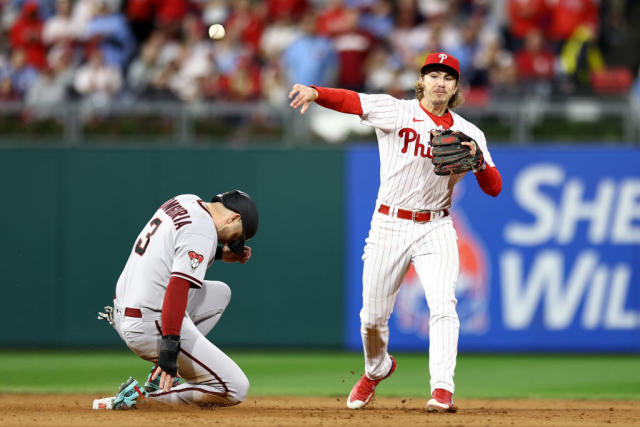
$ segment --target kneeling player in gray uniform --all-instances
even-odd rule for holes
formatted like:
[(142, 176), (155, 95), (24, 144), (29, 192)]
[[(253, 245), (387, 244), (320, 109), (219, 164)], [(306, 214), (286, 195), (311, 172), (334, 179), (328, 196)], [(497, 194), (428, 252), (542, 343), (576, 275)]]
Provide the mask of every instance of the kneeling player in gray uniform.
[[(180, 195), (169, 200), (156, 211), (136, 239), (125, 267), (117, 283), (113, 309), (100, 314), (109, 320), (130, 349), (140, 357), (155, 364), (143, 389), (133, 377), (123, 384), (117, 396), (94, 401), (94, 409), (125, 409), (133, 407), (142, 398), (169, 403), (183, 402), (204, 405), (230, 406), (240, 403), (245, 399), (249, 388), (249, 381), (237, 364), (205, 337), (218, 321), (230, 300), (231, 291), (224, 282), (204, 280), (205, 272), (215, 259), (231, 262), (246, 263), (251, 255), (251, 248), (243, 244), (257, 233), (258, 226), (258, 213), (255, 204), (247, 194), (237, 189), (215, 196), (209, 204), (194, 195)], [(180, 382), (178, 375), (185, 381)]]

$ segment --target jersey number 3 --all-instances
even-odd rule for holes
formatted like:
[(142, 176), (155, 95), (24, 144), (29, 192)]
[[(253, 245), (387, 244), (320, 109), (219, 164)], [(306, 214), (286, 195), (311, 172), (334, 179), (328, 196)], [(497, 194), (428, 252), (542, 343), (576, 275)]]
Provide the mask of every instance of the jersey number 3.
[(159, 218), (155, 218), (150, 221), (150, 225), (151, 229), (146, 235), (145, 239), (144, 244), (142, 238), (139, 238), (135, 247), (135, 252), (141, 256), (144, 254), (150, 242), (151, 237), (157, 230), (159, 226), (162, 222)]

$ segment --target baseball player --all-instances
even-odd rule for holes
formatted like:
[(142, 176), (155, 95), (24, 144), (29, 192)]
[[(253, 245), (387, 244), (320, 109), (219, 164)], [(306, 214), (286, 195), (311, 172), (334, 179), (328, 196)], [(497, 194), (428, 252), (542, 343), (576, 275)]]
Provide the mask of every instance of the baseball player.
[[(256, 206), (248, 194), (237, 189), (215, 196), (208, 204), (195, 195), (179, 195), (167, 201), (153, 214), (136, 239), (124, 269), (117, 283), (113, 309), (107, 316), (118, 333), (132, 351), (140, 357), (156, 364), (149, 375), (144, 389), (132, 378), (122, 385), (118, 395), (102, 403), (104, 408), (125, 409), (135, 406), (138, 399), (142, 398), (169, 403), (188, 402), (203, 405), (229, 406), (240, 403), (245, 399), (249, 386), (248, 379), (236, 363), (205, 337), (219, 320), (230, 300), (231, 292), (226, 283), (204, 280), (205, 273), (215, 259), (245, 264), (251, 258), (251, 248), (244, 243), (256, 234), (258, 227), (258, 214)], [(186, 382), (181, 384), (178, 375)]]
[(454, 185), (462, 179), (465, 173), (438, 174), (432, 163), (430, 137), (434, 133), (448, 129), (466, 134), (468, 141), (463, 143), (472, 157), (481, 159), (473, 171), (480, 188), (490, 196), (498, 196), (503, 181), (491, 158), (483, 131), (451, 110), (462, 103), (459, 61), (447, 53), (438, 52), (427, 55), (415, 87), (417, 99), (400, 100), (384, 94), (372, 95), (345, 90), (295, 84), (289, 94), (290, 106), (304, 114), (312, 102), (340, 112), (359, 115), (362, 123), (375, 128), (380, 156), (380, 186), (363, 257), (363, 306), (360, 314), (365, 363), (365, 373), (352, 389), (346, 405), (352, 409), (362, 408), (371, 401), (377, 385), (396, 370), (396, 361), (388, 352), (388, 322), (401, 283), (412, 262), (423, 286), (430, 313), (429, 362), (431, 397), (427, 403), (427, 411), (453, 412), (454, 370), (456, 362), (459, 324), (456, 308), (455, 287), (459, 272), (459, 258), (456, 233), (449, 213)]

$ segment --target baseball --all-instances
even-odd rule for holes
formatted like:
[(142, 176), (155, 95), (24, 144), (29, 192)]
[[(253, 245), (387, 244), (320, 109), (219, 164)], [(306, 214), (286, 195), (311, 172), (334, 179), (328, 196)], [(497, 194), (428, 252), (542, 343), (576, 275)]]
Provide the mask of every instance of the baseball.
[(220, 24), (214, 24), (209, 27), (208, 32), (210, 38), (214, 40), (218, 40), (222, 39), (225, 35), (225, 28)]

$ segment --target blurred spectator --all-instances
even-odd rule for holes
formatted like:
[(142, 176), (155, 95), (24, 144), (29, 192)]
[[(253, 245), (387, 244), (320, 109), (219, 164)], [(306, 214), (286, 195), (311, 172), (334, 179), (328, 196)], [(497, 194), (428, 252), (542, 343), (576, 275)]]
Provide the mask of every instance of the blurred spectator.
[(347, 13), (348, 9), (344, 5), (342, 0), (328, 0), (326, 7), (323, 10), (319, 12), (316, 24), (316, 31), (318, 34), (330, 37), (348, 31), (352, 25), (349, 21), (349, 18)]
[(164, 34), (160, 31), (155, 31), (142, 46), (141, 53), (132, 62), (129, 67), (127, 75), (127, 85), (131, 90), (134, 96), (138, 96), (144, 94), (152, 94), (151, 85), (154, 78), (162, 70), (162, 66), (159, 61), (159, 54), (165, 42)]
[(552, 51), (545, 48), (544, 43), (544, 37), (541, 31), (537, 30), (532, 30), (526, 35), (524, 48), (515, 54), (515, 59), (519, 77), (527, 86), (534, 86), (539, 89), (542, 89), (548, 92), (550, 88), (549, 86), (554, 75), (554, 63), (555, 59)]
[(518, 74), (516, 65), (511, 54), (505, 51), (498, 51), (494, 59), (490, 64), (489, 71), (489, 79), (492, 96), (498, 99), (519, 99), (522, 95), (522, 91), (518, 79)]
[(552, 40), (559, 41), (563, 41), (569, 39), (579, 27), (587, 27), (590, 32), (595, 34), (598, 30), (599, 11), (595, 0), (548, 0), (549, 7), (551, 8), (551, 23), (550, 36)]
[(75, 29), (80, 38), (85, 33), (87, 25), (93, 17), (98, 7), (98, 2), (102, 0), (76, 0), (72, 8), (71, 18)]
[(535, 30), (547, 31), (549, 27), (549, 10), (547, 6), (548, 0), (509, 0), (507, 5), (508, 9), (507, 13), (509, 18), (507, 46), (510, 50), (518, 50), (522, 48), (524, 39), (530, 31)]
[(75, 77), (74, 84), (75, 90), (80, 94), (93, 101), (94, 104), (101, 106), (111, 101), (118, 93), (121, 89), (123, 84), (121, 72), (119, 68), (105, 63), (102, 53), (99, 49), (94, 49), (90, 54), (87, 63), (80, 67), (77, 72)]
[(225, 0), (205, 0), (202, 13), (202, 18), (204, 23), (208, 26), (218, 23), (224, 23), (228, 18), (230, 12), (228, 4)]
[(4, 77), (0, 75), (0, 101), (6, 101), (4, 102), (15, 101), (19, 101), (20, 97), (13, 89), (10, 78), (8, 76), (4, 76)]
[(261, 83), (260, 66), (250, 58), (244, 57), (235, 72), (222, 78), (223, 91), (225, 92), (227, 99), (239, 101), (248, 101), (257, 99), (262, 93)]
[(403, 65), (408, 68), (415, 69), (419, 66), (414, 50), (407, 41), (414, 28), (417, 24), (418, 14), (413, 0), (400, 0), (396, 3), (395, 20), (395, 25), (390, 37), (392, 52), (399, 57)]
[(293, 42), (284, 52), (282, 56), (282, 65), (286, 73), (288, 81), (287, 87), (296, 82), (307, 85), (312, 84), (323, 86), (328, 86), (332, 84), (337, 71), (337, 55), (332, 43), (329, 39), (321, 35), (314, 34), (315, 19), (313, 15), (307, 15), (302, 20), (301, 25), (302, 35)]
[(287, 104), (287, 98), (289, 90), (289, 86), (288, 79), (283, 70), (283, 68), (280, 64), (279, 58), (272, 58), (262, 67), (261, 80), (261, 85), (264, 98), (276, 108)]
[[(367, 59), (365, 68), (366, 72), (365, 89), (365, 93), (381, 93), (393, 85), (400, 67), (398, 62), (393, 60), (393, 56), (390, 56), (389, 47), (379, 42), (375, 47)], [(325, 86), (321, 84), (319, 86)]]
[(12, 53), (9, 65), (6, 68), (2, 73), (10, 81), (11, 91), (17, 97), (22, 98), (27, 91), (35, 82), (38, 76), (38, 72), (36, 68), (26, 62), (26, 52), (22, 49), (15, 49)]
[(16, 10), (21, 10), (26, 2), (34, 2), (38, 4), (38, 15), (43, 22), (55, 14), (55, 6), (56, 0), (6, 0), (5, 3), (8, 8), (12, 8)]
[(122, 70), (127, 66), (131, 57), (135, 50), (135, 40), (130, 30), (124, 15), (118, 12), (114, 12), (107, 0), (97, 0), (97, 8), (96, 13), (87, 25), (84, 36), (90, 48), (94, 45), (98, 46), (102, 53), (103, 59), (106, 65), (119, 67)]
[(604, 62), (599, 48), (596, 43), (595, 35), (589, 27), (581, 26), (576, 29), (571, 36), (562, 47), (560, 62), (562, 66), (562, 70), (568, 79), (566, 82), (570, 86), (564, 86), (565, 90), (572, 90), (575, 88), (584, 89), (589, 87), (591, 74), (600, 71), (604, 70)]
[(269, 22), (273, 22), (277, 20), (284, 19), (299, 20), (308, 10), (309, 6), (306, 0), (266, 0), (267, 6), (267, 18)]
[(260, 42), (260, 51), (263, 57), (268, 60), (270, 59), (279, 57), (286, 48), (295, 40), (301, 36), (301, 30), (304, 31), (300, 24), (296, 25), (288, 18), (280, 18), (275, 21), (265, 29)]
[(394, 23), (393, 19), (391, 2), (388, 0), (377, 0), (360, 16), (360, 28), (366, 31), (370, 34), (379, 39), (386, 39), (392, 32)]
[(334, 37), (333, 42), (339, 57), (338, 86), (342, 88), (360, 92), (364, 91), (364, 85), (366, 77), (364, 73), (365, 65), (367, 57), (372, 47), (373, 43), (372, 37), (367, 33), (358, 29), (359, 12), (354, 9), (349, 9), (346, 14), (346, 24), (345, 31)]
[(430, 19), (414, 27), (410, 32), (406, 41), (412, 50), (414, 59), (413, 63), (414, 69), (429, 52), (446, 51), (453, 51), (459, 49), (461, 42), (461, 30), (449, 16), (444, 14), (440, 15), (432, 15)]
[(158, 27), (163, 29), (172, 35), (177, 33), (181, 27), (181, 23), (187, 12), (187, 0), (162, 0), (156, 1), (155, 22)]
[(39, 119), (55, 116), (56, 111), (67, 98), (67, 86), (65, 80), (59, 79), (55, 69), (50, 67), (45, 67), (33, 85), (28, 90), (25, 97), (25, 102), (34, 118)]
[(179, 60), (177, 58), (170, 60), (161, 67), (158, 72), (155, 73), (145, 92), (145, 93), (150, 99), (176, 101), (178, 100), (175, 89), (177, 85), (178, 75), (180, 68)]
[(172, 84), (173, 88), (181, 99), (185, 101), (194, 101), (200, 99), (203, 95), (201, 88), (202, 81), (213, 72), (214, 63), (211, 48), (211, 42), (205, 39), (206, 29), (196, 14), (187, 14), (182, 22), (182, 33), (183, 37), (180, 55), (180, 62), (181, 66), (178, 75), (178, 79)]
[(71, 44), (80, 35), (75, 27), (71, 18), (71, 0), (57, 0), (56, 5), (56, 14), (50, 18), (44, 23), (43, 32), (43, 41), (48, 47), (58, 43), (65, 44)]
[(136, 40), (137, 45), (141, 46), (144, 41), (148, 38), (154, 26), (155, 8), (156, 0), (127, 0), (126, 9), (125, 13), (129, 23), (132, 33)]
[(449, 9), (451, 2), (447, 0), (417, 0), (417, 7), (420, 14), (428, 20), (432, 19), (434, 17), (440, 17), (446, 14)]
[(231, 13), (226, 23), (227, 28), (227, 32), (238, 34), (240, 40), (246, 44), (251, 48), (253, 52), (258, 52), (260, 40), (263, 30), (263, 21), (266, 11), (262, 2), (253, 5), (249, 0), (234, 0)]
[(37, 68), (43, 68), (46, 64), (46, 52), (44, 44), (42, 40), (42, 33), (43, 23), (38, 14), (38, 4), (33, 0), (24, 3), (21, 14), (16, 20), (11, 28), (10, 33), (11, 46), (13, 50), (20, 49), (24, 50), (25, 56), (25, 63), (33, 66)]

